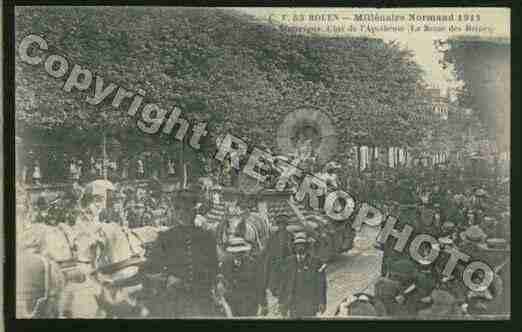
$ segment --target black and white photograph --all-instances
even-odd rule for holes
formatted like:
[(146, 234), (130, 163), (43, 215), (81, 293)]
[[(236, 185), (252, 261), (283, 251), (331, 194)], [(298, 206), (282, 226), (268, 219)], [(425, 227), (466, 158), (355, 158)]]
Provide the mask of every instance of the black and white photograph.
[(511, 9), (496, 7), (436, 8), (88, 6), (14, 6), (14, 49), (15, 194), (15, 221), (16, 251), (15, 315), (17, 319), (136, 319), (375, 320), (509, 320), (511, 316), (511, 121)]

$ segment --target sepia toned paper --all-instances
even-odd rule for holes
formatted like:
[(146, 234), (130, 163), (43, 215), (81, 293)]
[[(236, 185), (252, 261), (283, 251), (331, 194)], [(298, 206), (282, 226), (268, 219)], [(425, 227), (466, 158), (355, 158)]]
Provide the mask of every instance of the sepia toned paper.
[(510, 141), (511, 47), (510, 8), (462, 8), (148, 7), (26, 6), (15, 8), (16, 224), (16, 318), (221, 319), (505, 320), (510, 318)]

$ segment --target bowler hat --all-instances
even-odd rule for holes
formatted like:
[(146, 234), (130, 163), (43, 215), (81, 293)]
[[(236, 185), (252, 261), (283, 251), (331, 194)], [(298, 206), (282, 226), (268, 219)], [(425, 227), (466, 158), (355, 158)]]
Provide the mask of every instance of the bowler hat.
[(295, 244), (305, 243), (304, 244), (308, 243), (307, 238), (307, 236), (305, 232), (299, 232), (295, 234), (293, 242)]
[(487, 237), (487, 236), (481, 228), (477, 225), (472, 225), (474, 226), (471, 226), (467, 229), (464, 232), (460, 233), (460, 237), (464, 240), (466, 240), (472, 242), (483, 242)]
[(291, 224), (286, 227), (286, 230), (294, 234), (299, 233), (297, 232), (301, 232), (305, 229), (304, 228), (301, 224)]
[(133, 207), (136, 208), (143, 208), (145, 207), (144, 203), (140, 202), (137, 202), (133, 204)]
[(487, 223), (491, 223), (496, 221), (495, 218), (489, 216), (485, 216), (484, 218), (484, 222)]

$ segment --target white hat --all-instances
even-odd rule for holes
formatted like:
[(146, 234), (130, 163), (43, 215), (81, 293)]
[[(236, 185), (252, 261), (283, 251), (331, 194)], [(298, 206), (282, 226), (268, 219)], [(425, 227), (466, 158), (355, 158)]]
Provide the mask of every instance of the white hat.
[(325, 165), (324, 170), (327, 170), (325, 171), (332, 169), (339, 169), (343, 167), (338, 163), (334, 161), (330, 161), (332, 162), (329, 162)]
[(439, 243), (442, 245), (450, 245), (454, 243), (452, 239), (449, 237), (442, 237), (438, 239)]
[(276, 161), (289, 162), (289, 158), (286, 156), (282, 155), (278, 155), (274, 157), (274, 161)]
[(108, 189), (109, 190), (115, 190), (114, 186), (110, 181), (106, 180), (95, 180), (86, 185), (84, 190), (84, 194), (90, 194), (94, 196), (105, 196)]
[(308, 242), (307, 240), (307, 236), (305, 232), (299, 232), (295, 234), (293, 243), (295, 244), (304, 243), (306, 244)]
[(487, 193), (484, 189), (480, 188), (481, 189), (476, 190), (475, 195), (478, 196), (486, 196), (487, 194)]
[(230, 253), (234, 253), (250, 251), (253, 247), (242, 238), (240, 237), (233, 237), (228, 240), (226, 251)]

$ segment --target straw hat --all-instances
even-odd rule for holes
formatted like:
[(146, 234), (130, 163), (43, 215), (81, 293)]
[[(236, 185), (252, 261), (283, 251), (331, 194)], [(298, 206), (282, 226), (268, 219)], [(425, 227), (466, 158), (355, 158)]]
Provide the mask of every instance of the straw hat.
[(439, 244), (443, 246), (452, 245), (454, 244), (454, 241), (449, 237), (443, 237), (438, 239)]
[(466, 241), (475, 242), (483, 242), (487, 237), (487, 236), (481, 228), (477, 225), (473, 225), (460, 234), (461, 239)]
[(487, 194), (487, 193), (484, 189), (480, 188), (481, 189), (477, 189), (475, 193), (475, 195), (479, 197), (484, 196), (488, 195)]
[(293, 243), (296, 244), (304, 244), (308, 243), (307, 236), (305, 232), (299, 232), (295, 234), (294, 237)]
[(227, 242), (227, 246), (226, 251), (230, 253), (232, 253), (247, 252), (251, 250), (251, 245), (246, 242), (243, 238), (239, 237), (232, 237), (234, 238), (230, 238)]

